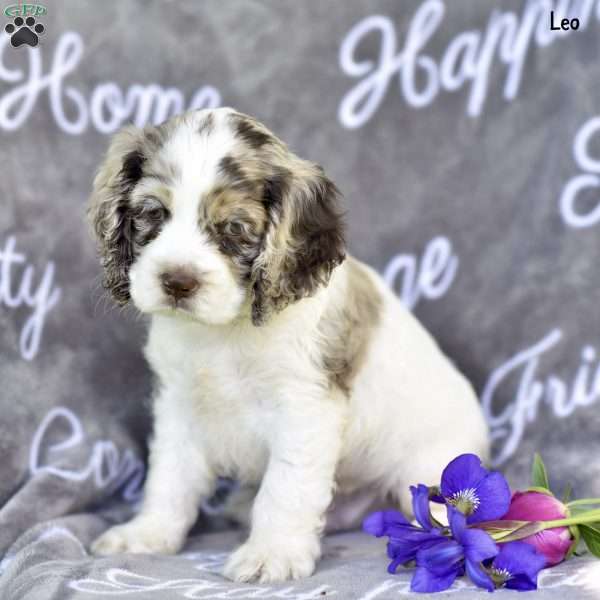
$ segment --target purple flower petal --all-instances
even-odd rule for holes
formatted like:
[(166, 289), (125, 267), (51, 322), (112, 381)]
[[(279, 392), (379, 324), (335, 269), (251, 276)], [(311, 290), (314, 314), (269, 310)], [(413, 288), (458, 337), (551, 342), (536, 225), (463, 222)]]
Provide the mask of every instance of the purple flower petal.
[(465, 489), (476, 487), (483, 478), (487, 475), (488, 471), (482, 466), (481, 461), (475, 454), (462, 454), (450, 462), (443, 471), (441, 479), (441, 493), (445, 498), (449, 498), (455, 493)]
[(395, 574), (397, 570), (397, 568), (405, 562), (401, 558), (397, 558), (397, 559), (392, 560), (392, 562), (388, 565), (387, 570), (389, 574)]
[(452, 534), (460, 543), (462, 536), (467, 526), (466, 519), (465, 515), (450, 505), (447, 505), (447, 510), (448, 520)]
[(392, 526), (390, 525), (385, 535), (388, 536), (391, 542), (406, 543), (411, 542), (418, 543), (424, 539), (428, 539), (433, 533), (436, 537), (438, 532), (429, 532), (415, 526)]
[(417, 530), (409, 534), (402, 538), (390, 538), (387, 548), (387, 553), (389, 558), (396, 560), (403, 564), (416, 558), (417, 551), (422, 548), (426, 548), (445, 539), (442, 535), (437, 532), (433, 533), (429, 533), (422, 530)]
[(392, 510), (386, 510), (372, 513), (365, 518), (362, 525), (365, 532), (380, 538), (384, 535), (388, 535), (388, 531), (395, 526), (406, 525), (410, 525), (410, 522), (405, 518), (403, 514), (398, 511)]
[(454, 540), (445, 538), (439, 541), (435, 544), (420, 548), (416, 554), (417, 566), (423, 567), (432, 573), (437, 576), (444, 576), (453, 571), (457, 571), (460, 564), (464, 556), (462, 546)]
[(500, 519), (506, 514), (509, 509), (511, 498), (511, 491), (505, 478), (500, 472), (491, 472), (484, 477), (476, 487), (476, 494), (479, 499), (479, 504), (476, 510), (467, 519), (467, 523), (472, 523)]
[(473, 583), (475, 583), (478, 587), (486, 589), (489, 591), (493, 591), (495, 587), (493, 581), (481, 567), (479, 563), (466, 559), (466, 570), (467, 574)]
[(522, 541), (516, 541), (502, 544), (498, 555), (494, 560), (492, 564), (492, 570), (501, 573), (508, 574), (504, 587), (515, 589), (537, 589), (537, 579), (539, 571), (544, 568), (546, 561), (545, 557), (532, 546)]
[(402, 564), (415, 559), (417, 550), (421, 547), (421, 541), (417, 540), (413, 541), (394, 538), (389, 541), (387, 548), (387, 554), (389, 559), (397, 560)]
[(392, 561), (388, 568), (389, 573), (394, 573), (399, 565), (414, 560), (419, 549), (440, 541), (443, 537), (441, 531), (435, 528), (429, 531), (413, 525), (398, 511), (389, 510), (372, 513), (363, 521), (363, 530), (377, 537), (386, 536), (390, 539), (387, 545), (387, 554)]
[(430, 498), (431, 501), (437, 503), (441, 504), (445, 504), (445, 500), (443, 496), (440, 494), (433, 494)]
[(483, 466), (480, 459), (472, 454), (464, 454), (451, 461), (442, 474), (441, 491), (447, 503), (456, 507), (468, 517), (467, 522), (471, 523), (501, 518), (507, 512), (510, 504), (510, 490), (504, 476), (497, 472), (488, 472)]
[(402, 565), (413, 560), (417, 557), (417, 551), (423, 548), (427, 548), (430, 546), (439, 542), (441, 536), (432, 536), (430, 540), (424, 539), (414, 543), (401, 542), (390, 540), (388, 544), (387, 551), (388, 557), (392, 559), (392, 561), (388, 567), (388, 572), (394, 574), (399, 565)]
[(466, 568), (467, 572), (476, 585), (489, 589), (490, 578), (484, 573), (479, 565), (482, 561), (495, 557), (499, 552), (497, 547), (492, 538), (485, 532), (481, 530), (468, 528), (466, 524), (466, 517), (459, 511), (448, 505), (448, 516), (451, 530), (454, 537), (462, 547), (464, 555), (466, 559)]
[(390, 544), (398, 544), (402, 545), (411, 544), (415, 544), (419, 545), (431, 540), (439, 541), (444, 538), (438, 530), (434, 530), (429, 532), (417, 527), (406, 527), (402, 529), (398, 528), (394, 535), (390, 535), (389, 538)]
[(411, 591), (422, 593), (431, 593), (443, 591), (449, 588), (453, 583), (457, 576), (457, 572), (453, 571), (444, 576), (437, 576), (433, 574), (426, 569), (421, 567), (417, 567), (411, 581)]
[(429, 487), (422, 484), (417, 485), (419, 486), (411, 486), (410, 489), (412, 496), (412, 507), (415, 518), (421, 527), (430, 531), (434, 527), (430, 517), (429, 500)]
[(510, 579), (505, 585), (506, 588), (521, 591), (529, 591), (537, 589), (537, 580), (533, 581), (524, 575), (517, 575)]
[(499, 553), (497, 546), (489, 534), (481, 530), (473, 529), (467, 529), (463, 534), (460, 542), (463, 546), (466, 558), (478, 563), (488, 559), (493, 558)]

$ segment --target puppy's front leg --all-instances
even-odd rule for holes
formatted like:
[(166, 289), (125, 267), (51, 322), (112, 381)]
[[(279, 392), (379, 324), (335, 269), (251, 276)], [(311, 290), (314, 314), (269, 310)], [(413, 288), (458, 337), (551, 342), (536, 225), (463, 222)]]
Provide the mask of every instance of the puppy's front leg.
[(324, 514), (331, 501), (333, 491), (335, 469), (340, 450), (346, 403), (342, 398), (322, 398), (305, 400), (297, 397), (285, 400), (283, 412), (274, 426), (268, 466), (253, 506), (251, 530), (248, 540), (230, 556), (224, 570), (225, 576), (236, 581), (276, 582), (308, 576), (313, 572), (320, 553), (320, 537), (324, 524)]
[(92, 553), (100, 555), (108, 555), (122, 552), (143, 553), (175, 553), (183, 546), (188, 532), (197, 517), (200, 500), (209, 495), (214, 484), (214, 477), (207, 465), (201, 446), (201, 434), (198, 430), (197, 417), (193, 413), (186, 397), (176, 390), (166, 390), (158, 397), (154, 406), (154, 436), (150, 445), (149, 469), (144, 491), (144, 497), (140, 512), (132, 521), (109, 529), (92, 544)]

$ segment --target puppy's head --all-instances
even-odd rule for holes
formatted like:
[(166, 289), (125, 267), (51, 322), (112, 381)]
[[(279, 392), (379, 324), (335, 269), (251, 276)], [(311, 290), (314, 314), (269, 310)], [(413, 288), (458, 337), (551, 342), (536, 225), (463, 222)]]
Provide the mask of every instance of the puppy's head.
[(256, 326), (265, 322), (269, 315), (308, 295), (327, 282), (332, 271), (344, 259), (344, 243), (338, 191), (320, 167), (297, 157), (265, 127), (253, 119), (229, 109), (196, 111), (170, 120), (158, 127), (126, 128), (115, 136), (94, 182), (89, 213), (99, 244), (104, 274), (104, 284), (119, 304), (133, 303), (141, 312), (184, 315), (206, 323), (220, 324), (248, 315)]

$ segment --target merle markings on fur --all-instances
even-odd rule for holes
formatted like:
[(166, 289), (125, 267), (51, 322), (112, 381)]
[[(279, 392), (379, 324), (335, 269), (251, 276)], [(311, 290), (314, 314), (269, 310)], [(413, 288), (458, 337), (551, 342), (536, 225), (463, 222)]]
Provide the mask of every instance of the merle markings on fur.
[(130, 303), (151, 318), (145, 353), (157, 380), (153, 403), (154, 427), (143, 505), (135, 520), (108, 530), (91, 546), (95, 553), (179, 551), (203, 501), (211, 495), (220, 475), (241, 482), (230, 510), (250, 527), (249, 539), (228, 559), (223, 572), (233, 580), (271, 582), (310, 576), (320, 555), (320, 536), (326, 528), (356, 527), (366, 509), (395, 502), (408, 511), (410, 481), (432, 483), (451, 457), (470, 451), (486, 457), (488, 446), (486, 427), (473, 390), (375, 271), (346, 254), (341, 192), (321, 167), (297, 156), (263, 124), (229, 108), (188, 112), (157, 127), (126, 128), (115, 136), (95, 180), (88, 212), (98, 241), (105, 286), (120, 305)]

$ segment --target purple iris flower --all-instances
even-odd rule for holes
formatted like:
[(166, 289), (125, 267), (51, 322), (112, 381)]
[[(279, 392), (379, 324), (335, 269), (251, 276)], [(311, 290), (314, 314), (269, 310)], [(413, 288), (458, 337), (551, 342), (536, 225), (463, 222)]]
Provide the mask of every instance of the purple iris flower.
[(522, 591), (537, 590), (537, 579), (539, 571), (545, 566), (546, 558), (530, 544), (518, 541), (501, 544), (500, 552), (493, 560), (489, 569), (489, 573), (496, 586)]
[(428, 486), (419, 483), (417, 486), (410, 486), (410, 490), (412, 495), (412, 503), (413, 513), (416, 520), (422, 528), (431, 531), (435, 527), (432, 521), (429, 507), (430, 493)]
[(411, 590), (415, 592), (430, 593), (444, 590), (450, 587), (458, 575), (462, 575), (465, 570), (472, 581), (478, 586), (493, 591), (494, 583), (482, 566), (482, 562), (495, 557), (498, 553), (498, 548), (490, 536), (482, 530), (468, 528), (466, 516), (450, 505), (447, 508), (452, 538), (442, 537), (418, 549), (416, 556), (417, 567), (411, 583)]
[(399, 566), (415, 559), (418, 550), (438, 541), (444, 539), (441, 531), (436, 529), (428, 530), (411, 524), (400, 512), (391, 510), (372, 513), (363, 522), (363, 530), (377, 537), (388, 536), (389, 540), (387, 547), (388, 556), (392, 561), (388, 567), (388, 573), (394, 574)]
[(479, 458), (473, 454), (463, 454), (451, 461), (444, 470), (442, 474), (440, 490), (447, 504), (451, 505), (466, 516), (469, 524), (502, 518), (509, 509), (511, 494), (507, 481), (501, 473), (488, 471), (483, 467)]

